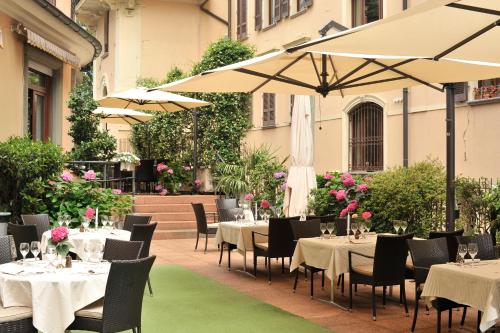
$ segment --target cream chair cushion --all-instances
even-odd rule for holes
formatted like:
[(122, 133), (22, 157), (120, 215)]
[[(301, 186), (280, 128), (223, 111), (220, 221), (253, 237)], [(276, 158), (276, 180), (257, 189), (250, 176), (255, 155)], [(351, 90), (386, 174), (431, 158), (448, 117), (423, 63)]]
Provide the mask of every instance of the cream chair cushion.
[(103, 300), (101, 299), (79, 310), (75, 313), (75, 316), (90, 318), (97, 319), (102, 319), (103, 311)]
[(8, 307), (4, 308), (3, 306), (0, 306), (0, 323), (4, 323), (9, 322), (16, 321), (24, 319), (31, 318), (33, 314), (31, 308), (29, 307)]
[(373, 274), (373, 265), (371, 264), (367, 264), (369, 265), (360, 265), (353, 267), (352, 268), (352, 269), (354, 272), (368, 276), (372, 276)]
[(268, 243), (266, 242), (264, 243), (256, 243), (255, 246), (263, 250), (268, 250)]

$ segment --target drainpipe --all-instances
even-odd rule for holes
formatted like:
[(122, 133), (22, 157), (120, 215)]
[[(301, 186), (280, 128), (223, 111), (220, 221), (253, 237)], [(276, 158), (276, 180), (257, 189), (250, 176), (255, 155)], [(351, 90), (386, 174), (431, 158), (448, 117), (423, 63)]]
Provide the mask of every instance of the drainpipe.
[(232, 28), (232, 0), (228, 0), (228, 39), (231, 40)]
[[(202, 12), (206, 14), (225, 25), (228, 27), (228, 38), (230, 38), (230, 23), (226, 20), (217, 15), (204, 7), (210, 1), (208, 0), (204, 0), (200, 5), (199, 7)], [(229, 20), (231, 16), (231, 12), (229, 10), (228, 15)], [(229, 4), (228, 6), (230, 10), (230, 1), (232, 0), (229, 0)]]
[[(409, 152), (408, 141), (408, 135), (409, 101), (409, 92), (408, 88), (404, 88), (403, 91), (403, 166), (408, 167)], [(408, 7), (408, 0), (403, 0), (403, 10), (406, 10)]]

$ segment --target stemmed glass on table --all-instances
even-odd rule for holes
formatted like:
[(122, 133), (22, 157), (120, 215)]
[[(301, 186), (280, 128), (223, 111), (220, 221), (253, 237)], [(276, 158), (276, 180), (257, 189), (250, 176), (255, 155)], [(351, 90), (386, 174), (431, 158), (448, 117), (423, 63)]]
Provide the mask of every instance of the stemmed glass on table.
[(321, 239), (327, 238), (325, 236), (325, 234), (326, 230), (327, 232), (327, 223), (320, 223), (320, 229), (322, 234)]
[(37, 259), (38, 261), (38, 256), (40, 252), (40, 242), (38, 241), (32, 241), (30, 245), (30, 249), (36, 261)]
[(467, 247), (468, 252), (472, 259), (472, 265), (474, 265), (474, 260), (478, 252), (478, 247), (477, 243), (469, 243)]
[(356, 235), (356, 231), (358, 230), (358, 223), (356, 222), (352, 222), (351, 220), (350, 226), (353, 237), (354, 236)]
[(335, 228), (335, 223), (333, 222), (328, 222), (327, 224), (326, 222), (326, 227), (329, 233), (329, 238), (331, 239), (333, 237), (333, 233)]
[(20, 252), (23, 257), (23, 265), (25, 262), (27, 254), (30, 252), (30, 247), (29, 243), (20, 243)]
[(55, 246), (51, 245), (50, 245), (48, 246), (47, 246), (45, 255), (51, 266), (55, 265), (54, 264), (55, 259), (57, 258), (57, 254)]
[(461, 265), (463, 266), (465, 262), (465, 257), (468, 251), (468, 248), (467, 244), (459, 244), (458, 246), (458, 250), (457, 252), (461, 261)]

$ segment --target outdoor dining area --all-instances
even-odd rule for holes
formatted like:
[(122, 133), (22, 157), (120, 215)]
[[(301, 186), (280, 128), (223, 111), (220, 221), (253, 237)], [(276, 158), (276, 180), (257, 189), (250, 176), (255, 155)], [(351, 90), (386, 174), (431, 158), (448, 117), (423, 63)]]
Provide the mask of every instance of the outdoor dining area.
[[(460, 326), (464, 325), (465, 320), (473, 320), (479, 333), (495, 327), (499, 311), (500, 260), (498, 260), (498, 250), (490, 234), (463, 236), (464, 230), (446, 231), (432, 231), (424, 238), (415, 237), (413, 233), (406, 233), (407, 223), (403, 221), (394, 221), (392, 233), (377, 233), (372, 231), (369, 218), (339, 218), (335, 216), (311, 216), (277, 217), (273, 214), (259, 212), (255, 217), (246, 203), (238, 205), (236, 199), (217, 199), (219, 223), (208, 223), (201, 204), (193, 203), (193, 208), (197, 213), (198, 233), (206, 235), (215, 233), (215, 238), (211, 239), (212, 247), (216, 245), (220, 253), (218, 265), (229, 270), (228, 274), (237, 274), (258, 280), (266, 279), (272, 289), (272, 266), (281, 266), (281, 274), (294, 275), (293, 283), (290, 287), (290, 293), (295, 292), (303, 276), (310, 281), (309, 295), (314, 301), (325, 302), (346, 311), (346, 317), (356, 310), (356, 303), (370, 301), (370, 299), (355, 297), (359, 288), (371, 288), (371, 298), (372, 320), (377, 320), (377, 312), (383, 311), (387, 302), (396, 302), (402, 304), (401, 315), (402, 319), (413, 311), (413, 319), (407, 329), (413, 332), (419, 324), (419, 308), (437, 312), (436, 332), (441, 332), (443, 311), (448, 317), (447, 323), (450, 330), (454, 314), (461, 317)], [(330, 289), (328, 299), (314, 297), (315, 276), (321, 280), (321, 289)], [(242, 254), (242, 267), (235, 267), (230, 263), (233, 254)], [(414, 299), (407, 301), (406, 289), (410, 285)], [(253, 258), (253, 268), (247, 266), (247, 254)], [(343, 294), (348, 293), (348, 302)], [(408, 304), (415, 304), (412, 310)], [(342, 301), (338, 301), (339, 294)]]

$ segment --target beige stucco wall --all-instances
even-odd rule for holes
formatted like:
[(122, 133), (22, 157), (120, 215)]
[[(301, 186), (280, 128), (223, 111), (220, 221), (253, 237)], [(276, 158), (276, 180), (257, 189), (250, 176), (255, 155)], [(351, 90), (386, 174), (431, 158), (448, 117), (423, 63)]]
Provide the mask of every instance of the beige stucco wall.
[(0, 12), (0, 27), (3, 37), (3, 47), (0, 47), (0, 67), (2, 72), (0, 82), (1, 119), (0, 126), (0, 142), (13, 135), (22, 135), (23, 129), (23, 116), (24, 98), (23, 89), (24, 85), (23, 72), (24, 61), (23, 48), (22, 44), (11, 31), (10, 29), (13, 22), (11, 18)]

